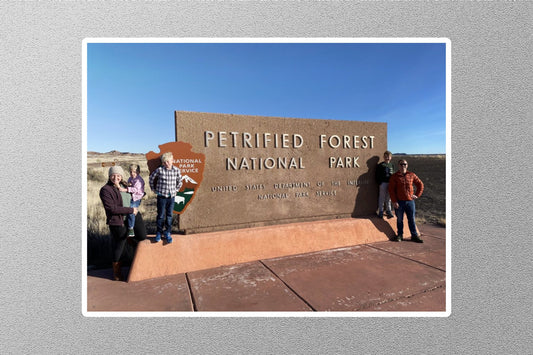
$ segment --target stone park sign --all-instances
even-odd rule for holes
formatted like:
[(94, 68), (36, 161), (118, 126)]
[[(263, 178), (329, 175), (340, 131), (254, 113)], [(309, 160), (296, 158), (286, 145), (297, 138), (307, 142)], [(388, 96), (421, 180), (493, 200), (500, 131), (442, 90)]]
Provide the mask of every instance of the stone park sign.
[[(188, 204), (187, 211), (180, 215), (179, 228), (187, 233), (195, 233), (318, 220), (365, 216), (375, 213), (377, 206), (377, 188), (375, 180), (375, 169), (383, 153), (387, 148), (387, 123), (268, 117), (175, 111), (176, 141), (189, 143), (186, 148), (193, 155), (185, 157), (175, 153), (175, 161), (187, 159), (190, 164), (181, 165), (183, 175), (188, 175), (196, 184), (188, 182), (190, 194), (194, 189), (194, 200), (181, 201)], [(183, 167), (203, 169), (203, 176), (184, 173)], [(160, 153), (165, 152), (162, 144)], [(188, 198), (182, 194), (181, 199)]]

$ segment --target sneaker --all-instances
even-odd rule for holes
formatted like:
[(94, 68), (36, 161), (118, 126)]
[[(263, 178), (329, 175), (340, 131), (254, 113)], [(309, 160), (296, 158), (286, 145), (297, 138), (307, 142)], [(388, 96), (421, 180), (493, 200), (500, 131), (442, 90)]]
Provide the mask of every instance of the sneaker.
[(129, 228), (128, 231), (128, 237), (133, 237), (135, 236), (134, 231), (134, 229), (133, 228)]
[(166, 239), (168, 244), (172, 243), (172, 239), (171, 234), (170, 232), (166, 232)]
[(401, 235), (397, 235), (393, 240), (393, 241), (400, 242), (403, 240), (403, 236)]
[(155, 242), (157, 242), (161, 241), (161, 233), (159, 232), (157, 232), (155, 238)]
[(411, 241), (414, 242), (419, 243), (423, 243), (423, 240), (421, 239), (420, 238), (418, 235), (412, 235), (411, 237)]

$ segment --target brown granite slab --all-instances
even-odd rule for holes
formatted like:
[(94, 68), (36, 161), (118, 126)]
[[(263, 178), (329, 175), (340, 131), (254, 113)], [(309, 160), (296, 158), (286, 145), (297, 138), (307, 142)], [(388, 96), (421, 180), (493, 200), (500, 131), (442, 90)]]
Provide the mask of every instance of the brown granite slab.
[(280, 311), (331, 311), (400, 312), (446, 312), (446, 274), (444, 270), (445, 228), (430, 229), (420, 225), (424, 242), (420, 244), (405, 241), (400, 243), (390, 242), (378, 242), (290, 256), (269, 259), (215, 268), (127, 283), (111, 281), (112, 270), (92, 270), (87, 273), (87, 301), (88, 311), (105, 311), (109, 312), (130, 311), (222, 311), (234, 312), (255, 311), (275, 312)]
[(411, 242), (408, 236), (403, 242), (383, 242), (373, 243), (372, 247), (376, 248), (410, 259), (429, 265), (444, 271), (446, 270), (446, 248), (445, 239), (431, 235), (423, 234), (421, 238), (425, 241), (422, 244)]
[(308, 311), (312, 309), (259, 262), (251, 262), (242, 264), (192, 272), (188, 274), (194, 301), (198, 311), (289, 311)]
[[(296, 256), (266, 260), (264, 262), (275, 274), (318, 311), (364, 311), (377, 305), (422, 293), (445, 285), (445, 272), (366, 245), (358, 246), (306, 254)], [(429, 311), (429, 307), (424, 307), (419, 311)]]
[[(193, 311), (192, 304), (185, 275), (181, 274), (135, 282), (112, 281), (112, 269), (103, 270), (89, 271), (87, 279), (87, 311), (104, 311), (108, 312), (123, 311)], [(122, 274), (127, 274), (125, 267)]]
[(382, 311), (393, 312), (397, 311), (410, 312), (415, 312), (423, 310), (430, 312), (444, 312), (446, 309), (446, 287), (442, 286), (435, 289), (425, 291), (421, 293), (408, 297), (403, 297), (396, 300), (373, 306), (364, 310), (367, 311)]

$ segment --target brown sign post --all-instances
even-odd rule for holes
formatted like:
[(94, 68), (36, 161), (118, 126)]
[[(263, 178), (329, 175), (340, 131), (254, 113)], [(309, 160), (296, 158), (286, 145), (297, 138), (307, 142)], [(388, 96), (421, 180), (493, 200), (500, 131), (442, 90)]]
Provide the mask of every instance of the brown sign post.
[(193, 152), (192, 147), (189, 143), (181, 142), (170, 142), (159, 146), (160, 152), (156, 153), (152, 151), (146, 154), (148, 168), (150, 174), (161, 165), (161, 155), (167, 152), (172, 152), (174, 159), (173, 164), (180, 169), (182, 176), (182, 185), (175, 199), (174, 214), (182, 214), (194, 199), (203, 179), (203, 174), (205, 163), (205, 155)]

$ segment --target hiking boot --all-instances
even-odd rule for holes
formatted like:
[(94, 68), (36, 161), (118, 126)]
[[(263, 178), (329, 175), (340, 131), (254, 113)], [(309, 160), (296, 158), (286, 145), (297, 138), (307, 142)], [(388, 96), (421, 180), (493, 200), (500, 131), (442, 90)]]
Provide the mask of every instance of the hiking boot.
[(411, 237), (411, 241), (414, 242), (419, 243), (423, 243), (423, 240), (418, 237), (420, 236), (416, 235), (412, 235)]

